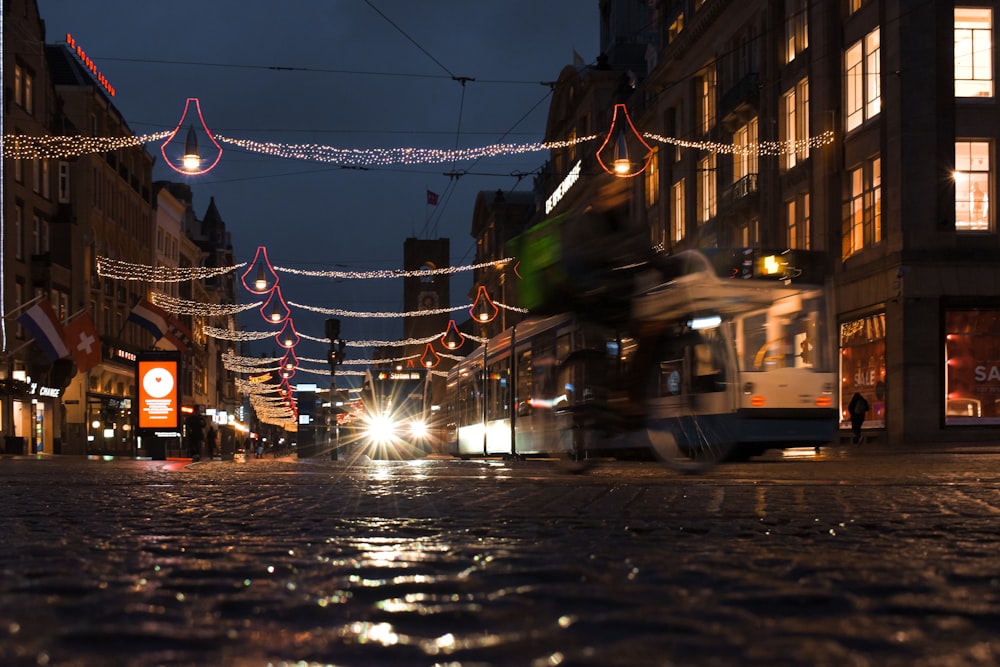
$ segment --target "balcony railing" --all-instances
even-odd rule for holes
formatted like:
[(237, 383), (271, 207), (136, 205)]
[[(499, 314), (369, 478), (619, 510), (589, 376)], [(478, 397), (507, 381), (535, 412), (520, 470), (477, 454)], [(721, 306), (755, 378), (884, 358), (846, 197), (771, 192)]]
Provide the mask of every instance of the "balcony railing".
[(749, 197), (758, 193), (758, 174), (754, 173), (743, 177), (723, 190), (720, 197), (721, 204), (727, 207), (735, 205)]

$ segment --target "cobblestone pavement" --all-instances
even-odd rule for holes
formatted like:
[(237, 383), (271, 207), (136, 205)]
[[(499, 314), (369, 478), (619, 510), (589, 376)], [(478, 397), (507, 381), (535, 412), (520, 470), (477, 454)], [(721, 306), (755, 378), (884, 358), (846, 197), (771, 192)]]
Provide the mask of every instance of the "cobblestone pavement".
[(956, 666), (1000, 664), (1000, 453), (994, 451), (900, 453), (834, 449), (728, 465), (701, 476), (680, 476), (654, 463), (606, 462), (585, 475), (567, 475), (549, 460), (520, 462), (435, 460), (360, 463), (282, 460), (236, 462), (104, 461), (65, 457), (0, 459), (0, 663), (7, 665), (525, 665), (856, 665)]

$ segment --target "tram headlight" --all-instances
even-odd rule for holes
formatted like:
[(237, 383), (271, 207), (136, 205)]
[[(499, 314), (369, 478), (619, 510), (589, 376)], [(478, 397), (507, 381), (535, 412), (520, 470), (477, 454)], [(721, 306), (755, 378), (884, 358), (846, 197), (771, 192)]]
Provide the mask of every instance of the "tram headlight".
[(386, 415), (375, 415), (368, 419), (366, 426), (366, 434), (369, 440), (375, 443), (385, 443), (389, 442), (393, 439), (395, 432), (395, 426), (392, 419)]
[(411, 436), (415, 438), (425, 438), (428, 434), (428, 428), (426, 422), (420, 419), (415, 419), (409, 423), (409, 431)]

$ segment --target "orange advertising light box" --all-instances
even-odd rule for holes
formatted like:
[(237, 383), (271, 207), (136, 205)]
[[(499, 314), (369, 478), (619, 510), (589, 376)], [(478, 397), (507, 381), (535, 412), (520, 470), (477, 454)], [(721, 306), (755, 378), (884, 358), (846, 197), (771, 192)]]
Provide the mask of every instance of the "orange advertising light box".
[(155, 353), (140, 354), (137, 364), (138, 428), (143, 429), (172, 430), (180, 428), (178, 387), (180, 367), (179, 354)]

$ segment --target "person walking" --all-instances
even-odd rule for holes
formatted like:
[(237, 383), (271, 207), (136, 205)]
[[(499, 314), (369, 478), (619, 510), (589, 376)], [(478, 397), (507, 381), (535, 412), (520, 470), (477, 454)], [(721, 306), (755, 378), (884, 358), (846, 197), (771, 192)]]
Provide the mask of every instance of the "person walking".
[(853, 440), (854, 444), (861, 444), (862, 436), (862, 426), (866, 418), (866, 414), (870, 408), (868, 401), (859, 393), (855, 392), (848, 406), (848, 410), (851, 422), (851, 426), (854, 438)]

